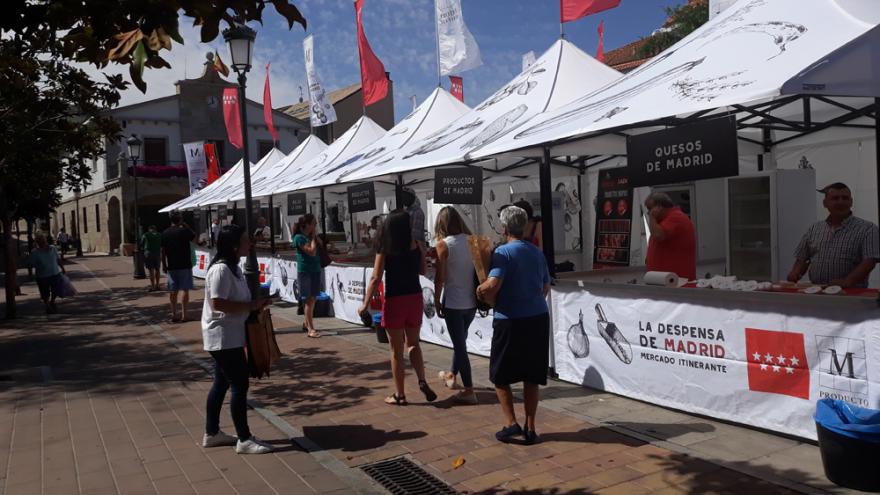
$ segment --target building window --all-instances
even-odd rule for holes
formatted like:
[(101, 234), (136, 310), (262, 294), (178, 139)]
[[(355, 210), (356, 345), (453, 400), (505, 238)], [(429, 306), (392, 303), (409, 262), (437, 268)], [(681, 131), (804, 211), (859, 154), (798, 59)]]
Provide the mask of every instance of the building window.
[(101, 206), (96, 204), (95, 207), (95, 217), (96, 231), (101, 233), (100, 207)]
[(274, 147), (274, 142), (272, 141), (258, 140), (257, 145), (258, 143), (258, 158), (262, 158), (271, 151)]
[(62, 223), (61, 228), (65, 230), (66, 230), (67, 226), (66, 221), (66, 214), (62, 212)]
[(83, 206), (82, 211), (82, 223), (83, 233), (88, 233), (87, 209), (88, 208), (84, 207)]
[(167, 165), (167, 138), (144, 138), (143, 147), (143, 164), (147, 166), (163, 166)]

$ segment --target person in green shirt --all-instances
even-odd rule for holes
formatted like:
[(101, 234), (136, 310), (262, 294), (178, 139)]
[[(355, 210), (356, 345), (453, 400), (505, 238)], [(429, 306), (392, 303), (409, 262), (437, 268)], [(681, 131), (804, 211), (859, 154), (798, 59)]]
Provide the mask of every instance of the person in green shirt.
[(160, 290), (159, 284), (160, 278), (160, 270), (161, 234), (159, 234), (155, 225), (150, 225), (147, 232), (142, 236), (141, 243), (141, 249), (144, 253), (145, 266), (149, 272), (150, 287), (148, 290), (152, 292)]
[(305, 320), (302, 329), (307, 332), (309, 337), (316, 338), (322, 336), (315, 328), (313, 317), (316, 299), (321, 289), (321, 267), (319, 253), (321, 242), (316, 233), (317, 223), (314, 214), (307, 214), (300, 217), (294, 228), (293, 245), (297, 254), (298, 283), (300, 296), (299, 304), (304, 304), (304, 312)]

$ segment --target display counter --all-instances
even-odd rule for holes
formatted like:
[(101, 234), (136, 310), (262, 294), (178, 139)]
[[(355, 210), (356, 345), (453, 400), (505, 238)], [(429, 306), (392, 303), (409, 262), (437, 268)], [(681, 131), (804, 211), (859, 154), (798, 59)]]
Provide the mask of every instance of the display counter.
[(876, 290), (852, 291), (851, 295), (832, 295), (783, 292), (739, 292), (687, 287), (675, 288), (629, 284), (596, 283), (580, 280), (560, 280), (552, 289), (553, 349), (556, 370), (561, 379), (657, 404), (812, 439), (817, 438), (812, 418), (816, 400), (831, 396), (876, 409), (880, 403), (880, 316)]
[[(876, 290), (851, 290), (839, 295), (807, 294), (789, 291), (769, 292), (739, 292), (689, 287), (672, 288), (634, 284), (593, 282), (567, 273), (551, 289), (552, 361), (560, 379), (656, 404), (811, 439), (816, 438), (812, 417), (817, 399), (831, 397), (874, 408), (880, 407), (880, 316)], [(358, 311), (372, 270), (371, 263), (333, 263), (324, 270), (325, 290), (331, 298), (335, 317), (359, 325)], [(274, 257), (258, 256), (262, 282), (286, 301), (297, 302), (296, 259), (287, 255)], [(437, 316), (431, 278), (421, 278), (424, 307), (421, 340), (452, 348), (445, 322)], [(468, 351), (488, 357), (492, 338), (492, 313), (476, 316), (468, 336)], [(199, 248), (195, 275), (203, 278), (212, 253)], [(618, 271), (627, 280), (635, 278), (636, 271)], [(607, 278), (608, 273), (587, 272), (593, 277)]]

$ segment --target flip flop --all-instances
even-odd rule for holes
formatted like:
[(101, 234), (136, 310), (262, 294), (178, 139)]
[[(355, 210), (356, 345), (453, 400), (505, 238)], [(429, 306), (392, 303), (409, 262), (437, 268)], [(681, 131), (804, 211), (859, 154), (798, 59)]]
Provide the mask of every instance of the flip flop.
[(390, 396), (385, 398), (384, 402), (389, 405), (404, 406), (408, 405), (408, 403), (405, 396), (398, 396), (395, 392)]
[(321, 338), (322, 336), (320, 332), (316, 330), (307, 333), (307, 338), (313, 338), (318, 339), (316, 338)]

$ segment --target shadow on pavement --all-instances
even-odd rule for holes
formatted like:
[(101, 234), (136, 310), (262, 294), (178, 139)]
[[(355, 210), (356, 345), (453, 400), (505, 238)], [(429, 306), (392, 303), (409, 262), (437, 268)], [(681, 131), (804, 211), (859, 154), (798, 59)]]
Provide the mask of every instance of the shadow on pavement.
[(303, 426), (303, 432), (306, 437), (318, 444), (325, 450), (341, 450), (345, 452), (355, 452), (373, 449), (385, 446), (387, 443), (421, 438), (428, 435), (422, 431), (403, 432), (399, 430), (388, 431), (377, 429), (370, 425), (337, 425), (333, 426)]
[(658, 439), (664, 440), (668, 440), (691, 433), (710, 433), (717, 430), (713, 425), (706, 423), (656, 423), (634, 422), (623, 422), (612, 420), (608, 421), (617, 426), (630, 430), (646, 434)]

